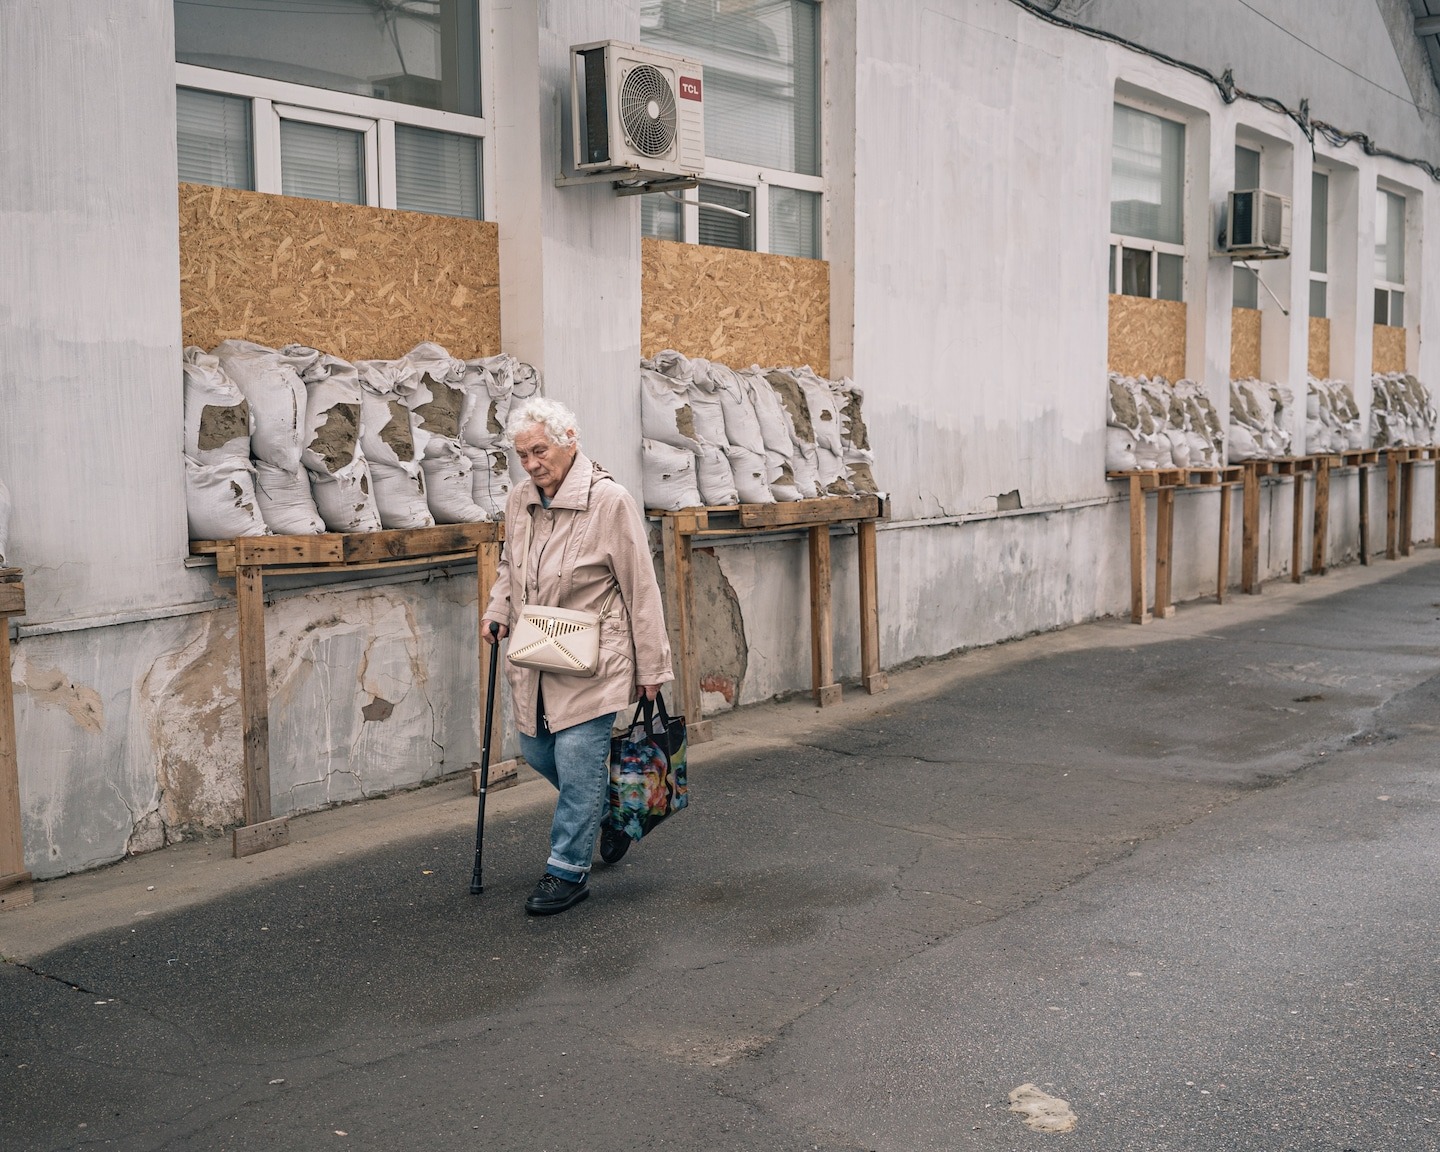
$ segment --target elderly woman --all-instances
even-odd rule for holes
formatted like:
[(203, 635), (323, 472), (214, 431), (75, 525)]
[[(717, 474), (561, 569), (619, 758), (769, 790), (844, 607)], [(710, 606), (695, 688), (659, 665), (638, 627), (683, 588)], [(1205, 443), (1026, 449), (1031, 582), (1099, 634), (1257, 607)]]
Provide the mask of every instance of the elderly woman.
[[(508, 662), (507, 671), (523, 758), (558, 789), (547, 868), (524, 907), (535, 916), (562, 912), (587, 897), (592, 854), (608, 800), (610, 734), (616, 714), (643, 694), (651, 700), (673, 675), (661, 601), (641, 514), (629, 492), (581, 452), (574, 413), (553, 399), (537, 397), (525, 401), (510, 415), (506, 432), (530, 480), (511, 491), (506, 508), (506, 546), (482, 628), (487, 643), (507, 636), (524, 604), (593, 612), (601, 616), (598, 666), (593, 676), (543, 672)], [(602, 841), (602, 859), (615, 862), (629, 842), (607, 828)]]

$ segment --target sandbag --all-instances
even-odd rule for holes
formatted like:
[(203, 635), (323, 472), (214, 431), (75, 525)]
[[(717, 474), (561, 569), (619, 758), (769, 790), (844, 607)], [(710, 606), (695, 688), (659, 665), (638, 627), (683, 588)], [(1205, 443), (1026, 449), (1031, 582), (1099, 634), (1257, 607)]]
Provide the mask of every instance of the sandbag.
[(771, 492), (777, 502), (795, 502), (804, 498), (796, 480), (790, 456), (774, 452), (767, 448), (766, 457), (767, 477)]
[(243, 340), (226, 340), (214, 350), (220, 366), (241, 391), (248, 403), (252, 419), (251, 455), (291, 474), (298, 472), (306, 435), (304, 427), (307, 407), (307, 393), (300, 374), (312, 364), (311, 349), (303, 355), (291, 354)]
[(301, 345), (289, 345), (282, 351), (288, 356), (312, 359), (300, 374), (307, 394), (301, 463), (309, 472), (332, 475), (353, 465), (359, 450), (361, 409), (361, 395), (357, 367), (348, 361)]
[(732, 473), (739, 503), (751, 504), (775, 503), (767, 477), (766, 454), (736, 445), (730, 445), (724, 450)]
[(407, 359), (391, 361), (364, 361), (357, 363), (361, 388), (361, 449), (373, 467), (378, 464), (399, 465), (415, 464), (423, 455), (429, 436), (420, 429), (413, 408), (428, 403), (433, 398), (428, 387), (422, 385), (421, 376)]
[(1231, 422), (1228, 434), (1228, 462), (1236, 463), (1261, 457), (1261, 450), (1248, 426)]
[(472, 393), (465, 387), (466, 363), (451, 356), (439, 345), (427, 342), (419, 345), (405, 356), (419, 375), (419, 385), (428, 391), (430, 398), (408, 405), (414, 413), (417, 426), (426, 436), (423, 453), (426, 458), (448, 461), (453, 469), (463, 428), (469, 418), (474, 399)]
[(496, 372), (483, 360), (466, 361), (462, 384), (467, 394), (466, 415), (461, 428), (461, 438), (464, 444), (477, 449), (488, 449), (501, 447), (512, 398), (512, 374), (507, 365), (500, 366), (501, 371)]
[(694, 422), (690, 401), (688, 383), (663, 374), (652, 368), (643, 367), (640, 371), (641, 385), (641, 415), (642, 437), (658, 443), (662, 443), (694, 453), (700, 446)]
[(696, 438), (703, 444), (712, 445), (722, 450), (730, 444), (726, 432), (723, 405), (710, 373), (710, 362), (696, 358), (689, 363), (693, 378), (686, 391)]
[(348, 464), (335, 472), (308, 471), (311, 491), (318, 512), (328, 530), (335, 532), (357, 532), (378, 531), (382, 528), (373, 493), (369, 465), (361, 453)]
[[(267, 530), (260, 513), (254, 485), (254, 468), (250, 461), (229, 456), (214, 464), (203, 464), (187, 456), (184, 460), (187, 515), (190, 539), (223, 540), (243, 536), (265, 535)], [(0, 551), (3, 551), (3, 523), (0, 523)]]
[(1175, 466), (1168, 438), (1163, 434), (1136, 436), (1134, 452), (1139, 469), (1148, 470), (1171, 468)]
[(12, 504), (12, 499), (8, 488), (2, 480), (0, 480), (0, 567), (5, 566), (8, 543), (8, 536)]
[(506, 502), (512, 486), (506, 452), (503, 448), (480, 449), (464, 444), (462, 450), (471, 463), (471, 497), (473, 502), (486, 513), (489, 520), (503, 520)]
[(776, 453), (788, 460), (793, 453), (794, 435), (790, 420), (779, 397), (762, 371), (757, 368), (739, 377), (750, 397), (761, 429), (763, 443), (767, 454)]
[(251, 418), (248, 402), (239, 388), (222, 369), (218, 358), (197, 347), (188, 347), (184, 350), (182, 367), (185, 434), (184, 454), (202, 464), (222, 463), (226, 458), (249, 459), (251, 452)]
[(843, 454), (843, 447), (838, 403), (830, 382), (814, 373), (808, 366), (791, 372), (804, 393), (816, 443), (838, 457)]
[(789, 462), (796, 487), (804, 499), (816, 498), (821, 495), (819, 476), (818, 447), (813, 443), (797, 443)]
[(1138, 466), (1135, 453), (1136, 437), (1134, 432), (1126, 428), (1107, 425), (1106, 432), (1105, 467), (1107, 471), (1134, 471)]
[(706, 443), (695, 453), (697, 485), (704, 505), (733, 505), (738, 503), (737, 489), (729, 462), (722, 448)]
[(472, 463), (457, 445), (447, 439), (437, 438), (430, 443), (444, 445), (444, 454), (429, 454), (420, 462), (424, 473), (427, 504), (436, 524), (472, 523), (488, 520), (488, 511), (475, 503), (472, 493)]
[(879, 489), (873, 473), (874, 455), (869, 450), (847, 447), (844, 454), (844, 460), (847, 478), (853, 490), (858, 494), (879, 494)]
[(721, 404), (725, 437), (729, 444), (763, 457), (765, 450), (764, 436), (750, 393), (736, 372), (725, 366), (710, 361), (707, 373)]
[(1190, 443), (1186, 432), (1178, 430), (1169, 430), (1163, 434), (1170, 445), (1173, 466), (1177, 468), (1189, 468), (1191, 463)]
[(699, 506), (703, 503), (697, 486), (695, 454), (689, 450), (646, 438), (642, 442), (642, 476), (644, 503), (650, 509), (672, 511)]
[(255, 491), (262, 519), (271, 533), (298, 535), (317, 534), (325, 531), (325, 525), (314, 502), (308, 473), (302, 468), (291, 473), (262, 460), (255, 463)]
[(435, 521), (428, 507), (423, 470), (418, 462), (399, 464), (386, 461), (370, 461), (371, 483), (382, 527), (386, 529), (408, 529), (434, 526)]
[(853, 490), (847, 478), (843, 452), (834, 452), (826, 444), (816, 444), (816, 455), (818, 478), (817, 483), (822, 495), (853, 495)]

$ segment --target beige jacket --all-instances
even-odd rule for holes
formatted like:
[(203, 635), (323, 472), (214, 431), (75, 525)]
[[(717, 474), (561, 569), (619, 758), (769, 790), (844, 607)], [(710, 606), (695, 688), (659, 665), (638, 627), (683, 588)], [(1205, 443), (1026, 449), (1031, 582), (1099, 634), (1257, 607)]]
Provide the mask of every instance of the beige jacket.
[(529, 480), (511, 490), (506, 507), (506, 544), (484, 621), (497, 621), (513, 629), (521, 602), (521, 574), (514, 569), (524, 551), (526, 518), (534, 518), (525, 578), (529, 603), (598, 613), (610, 590), (619, 585), (607, 617), (602, 621), (599, 665), (595, 677), (579, 677), (506, 665), (517, 728), (530, 737), (537, 732), (537, 694), (542, 687), (548, 724), (553, 732), (626, 708), (635, 701), (637, 685), (672, 681), (671, 658), (661, 600), (642, 517), (630, 493), (580, 451), (547, 510), (543, 507), (537, 486)]

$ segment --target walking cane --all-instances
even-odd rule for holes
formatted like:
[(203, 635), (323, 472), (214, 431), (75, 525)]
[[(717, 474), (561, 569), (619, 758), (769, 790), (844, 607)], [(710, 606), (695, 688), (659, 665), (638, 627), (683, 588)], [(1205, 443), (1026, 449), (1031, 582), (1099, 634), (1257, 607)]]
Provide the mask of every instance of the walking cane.
[(494, 642), (491, 646), (488, 683), (481, 754), (479, 796), (474, 859), (469, 892), (474, 895), (483, 893), (482, 864), (483, 835), (491, 749), (491, 735), (494, 709), (499, 651), (499, 623), (491, 622), (489, 626)]

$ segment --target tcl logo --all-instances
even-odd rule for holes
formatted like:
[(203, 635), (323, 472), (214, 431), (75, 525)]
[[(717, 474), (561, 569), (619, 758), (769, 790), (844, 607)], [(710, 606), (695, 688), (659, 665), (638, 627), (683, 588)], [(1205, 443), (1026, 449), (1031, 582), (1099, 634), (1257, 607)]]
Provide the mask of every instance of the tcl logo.
[(698, 101), (702, 100), (702, 87), (701, 80), (697, 78), (692, 78), (681, 76), (679, 80), (679, 89), (681, 98)]

